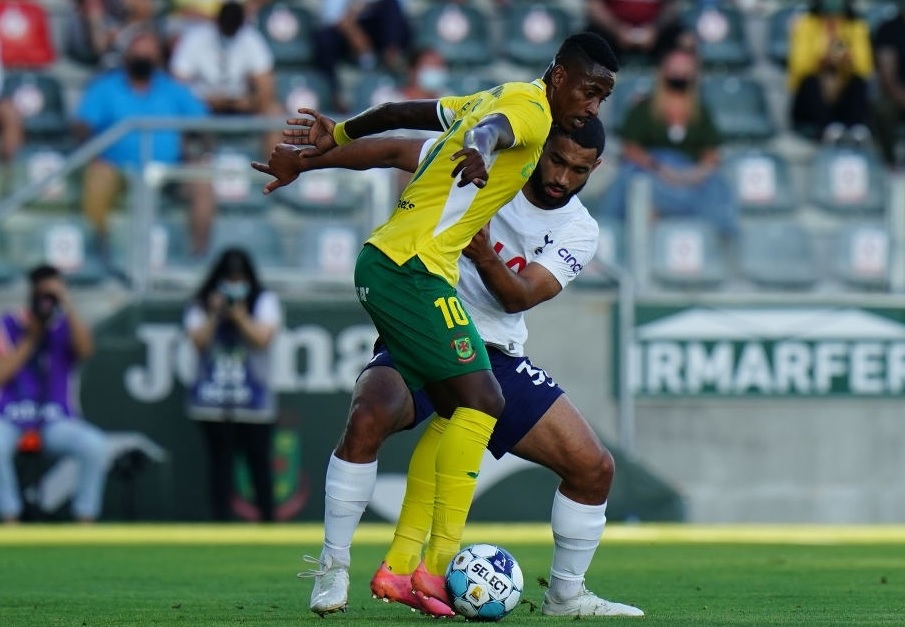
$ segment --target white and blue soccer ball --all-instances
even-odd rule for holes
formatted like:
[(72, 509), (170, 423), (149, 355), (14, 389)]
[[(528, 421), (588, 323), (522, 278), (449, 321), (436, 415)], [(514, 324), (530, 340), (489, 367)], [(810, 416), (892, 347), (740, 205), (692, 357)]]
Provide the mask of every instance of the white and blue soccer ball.
[(519, 565), (511, 554), (501, 547), (489, 544), (474, 544), (464, 548), (451, 560), (445, 576), (454, 611), (468, 619), (493, 621), (500, 620), (514, 609), (519, 603), (524, 585), (523, 575)]

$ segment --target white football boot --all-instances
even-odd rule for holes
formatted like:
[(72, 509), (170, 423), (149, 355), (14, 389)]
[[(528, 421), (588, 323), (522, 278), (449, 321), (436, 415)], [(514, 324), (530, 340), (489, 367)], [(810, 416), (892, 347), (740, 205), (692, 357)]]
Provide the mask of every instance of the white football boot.
[(315, 581), (310, 600), (310, 607), (311, 611), (321, 616), (338, 611), (345, 612), (347, 608), (349, 585), (350, 587), (349, 569), (347, 565), (335, 563), (330, 555), (326, 555), (319, 559), (306, 555), (302, 559), (308, 563), (318, 564), (319, 568), (301, 572), (297, 576), (301, 578), (308, 578), (313, 577)]
[(545, 594), (542, 608), (542, 614), (550, 616), (631, 616), (636, 617), (643, 616), (644, 612), (638, 608), (629, 605), (608, 601), (599, 597), (582, 586), (581, 592), (578, 596), (562, 601), (557, 601), (552, 598), (549, 589)]

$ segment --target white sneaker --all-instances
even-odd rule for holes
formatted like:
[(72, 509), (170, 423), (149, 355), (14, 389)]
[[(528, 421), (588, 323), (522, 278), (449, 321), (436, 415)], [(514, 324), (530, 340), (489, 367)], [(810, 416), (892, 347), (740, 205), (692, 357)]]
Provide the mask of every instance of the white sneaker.
[(320, 559), (305, 555), (303, 561), (318, 564), (319, 568), (309, 570), (298, 573), (298, 578), (306, 578), (313, 577), (315, 581), (310, 600), (310, 607), (311, 611), (321, 616), (338, 611), (346, 612), (350, 582), (348, 566), (334, 562), (331, 556), (327, 555)]
[(582, 586), (582, 590), (578, 596), (564, 601), (556, 601), (552, 599), (549, 590), (545, 594), (542, 609), (542, 614), (552, 616), (643, 616), (644, 612), (638, 608), (629, 605), (608, 601), (599, 597)]

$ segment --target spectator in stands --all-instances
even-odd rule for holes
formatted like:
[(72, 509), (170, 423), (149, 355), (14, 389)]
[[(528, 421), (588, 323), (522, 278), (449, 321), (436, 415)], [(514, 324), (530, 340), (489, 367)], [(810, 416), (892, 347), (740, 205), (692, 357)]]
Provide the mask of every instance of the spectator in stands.
[[(24, 125), (21, 115), (16, 107), (8, 98), (0, 97), (0, 162), (7, 164), (13, 159), (23, 144), (24, 140)], [(0, 94), (2, 94), (4, 78), (4, 66), (0, 58)]]
[(905, 122), (905, 0), (899, 0), (900, 9), (897, 15), (880, 25), (875, 34), (874, 41), (874, 53), (876, 60), (880, 89), (879, 99), (875, 104), (874, 118), (877, 140), (886, 163), (893, 166), (896, 162), (895, 145), (901, 129), (901, 125)]
[(221, 521), (230, 520), (234, 455), (241, 450), (249, 467), (260, 519), (266, 521), (274, 520), (271, 444), (277, 414), (276, 397), (270, 382), (270, 353), (282, 321), (281, 307), (277, 295), (262, 286), (248, 252), (240, 248), (228, 248), (219, 257), (207, 275), (185, 315), (184, 326), (199, 355), (196, 377), (189, 389), (188, 413), (200, 426), (207, 446), (211, 497), (214, 518)]
[(72, 456), (79, 462), (80, 470), (72, 511), (74, 518), (86, 522), (96, 520), (100, 514), (109, 456), (108, 440), (102, 431), (84, 420), (73, 400), (76, 396), (73, 388), (79, 363), (93, 353), (92, 333), (76, 313), (60, 272), (52, 266), (40, 265), (29, 273), (30, 293), (28, 306), (19, 311), (4, 313), (0, 322), (0, 517), (7, 522), (17, 521), (23, 509), (13, 460), (20, 440), (26, 435), (39, 441), (44, 450), (52, 454)]
[[(273, 56), (264, 37), (255, 26), (246, 23), (243, 5), (233, 0), (228, 0), (222, 4), (214, 22), (199, 23), (186, 30), (174, 48), (169, 68), (174, 77), (188, 84), (197, 96), (203, 99), (214, 114), (267, 115), (282, 116), (284, 112), (275, 95), (274, 66)], [(265, 137), (264, 153), (268, 154), (280, 140), (279, 130), (274, 130)]]
[(75, 0), (74, 10), (70, 12), (65, 37), (65, 47), (69, 57), (80, 62), (93, 65), (97, 64), (106, 69), (120, 66), (125, 47), (135, 33), (141, 30), (153, 29), (155, 25), (155, 0)]
[(681, 4), (676, 0), (586, 0), (586, 28), (603, 36), (610, 44), (622, 64), (626, 61), (625, 56), (637, 57), (639, 61), (652, 62), (656, 61), (655, 50), (664, 30), (677, 25)]
[(728, 184), (719, 172), (719, 151), (721, 137), (699, 92), (699, 63), (696, 54), (687, 48), (676, 48), (665, 52), (659, 64), (653, 91), (630, 109), (621, 130), (623, 164), (615, 180), (603, 198), (602, 214), (624, 219), (629, 183), (636, 175), (645, 174), (651, 177), (653, 188), (652, 198), (654, 214), (660, 216), (690, 216), (703, 218), (716, 226), (725, 239), (733, 238), (737, 232), (739, 211)]
[(446, 94), (449, 74), (445, 60), (439, 52), (430, 48), (424, 48), (415, 52), (410, 59), (406, 82), (401, 89), (401, 95), (403, 100), (436, 99)]
[[(202, 117), (207, 115), (206, 105), (193, 95), (190, 90), (160, 70), (162, 50), (160, 41), (154, 33), (141, 30), (127, 45), (122, 67), (97, 77), (86, 88), (76, 112), (75, 134), (83, 140), (102, 133), (127, 119), (135, 117)], [(124, 186), (126, 174), (137, 175), (143, 166), (140, 133), (136, 131), (128, 134), (105, 150), (85, 168), (82, 203), (84, 213), (94, 225), (100, 242), (102, 255), (107, 254), (108, 215)], [(209, 182), (190, 182), (182, 188), (190, 197), (191, 211), (189, 218), (193, 252), (199, 255), (206, 251), (214, 210), (214, 196)], [(194, 160), (199, 156), (185, 157), (182, 151), (180, 132), (173, 130), (151, 130), (151, 159), (156, 162), (171, 165)]]
[(809, 11), (796, 20), (791, 29), (788, 68), (788, 82), (790, 91), (793, 96), (792, 123), (795, 130), (808, 137), (836, 141), (847, 135), (860, 142), (869, 138), (868, 124), (869, 120), (868, 81), (874, 71), (868, 25), (866, 21), (858, 17), (853, 7), (853, 0), (812, 0)]
[(320, 16), (322, 25), (315, 34), (315, 62), (329, 81), (333, 95), (333, 109), (343, 111), (347, 108), (341, 99), (337, 68), (339, 64), (347, 55), (352, 54), (360, 70), (370, 71), (376, 68), (381, 61), (388, 70), (401, 73), (404, 69), (405, 57), (411, 38), (410, 25), (399, 0), (323, 0)]

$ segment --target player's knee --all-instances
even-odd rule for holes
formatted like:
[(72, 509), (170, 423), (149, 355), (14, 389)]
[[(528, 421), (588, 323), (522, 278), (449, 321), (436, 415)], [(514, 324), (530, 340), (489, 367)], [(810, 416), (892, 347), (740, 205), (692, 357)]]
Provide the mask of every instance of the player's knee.
[(615, 471), (615, 462), (609, 451), (602, 447), (592, 453), (577, 457), (571, 465), (568, 481), (581, 493), (591, 500), (603, 500), (607, 498), (613, 479)]
[(387, 437), (393, 432), (394, 424), (393, 418), (386, 413), (382, 408), (365, 403), (356, 403), (351, 412), (346, 427), (336, 451), (337, 455), (342, 459), (356, 463), (367, 463), (376, 458), (378, 450)]
[(505, 406), (505, 399), (499, 386), (495, 379), (491, 377), (487, 384), (475, 389), (471, 401), (463, 404), (479, 410), (493, 417), (498, 418), (502, 413)]

